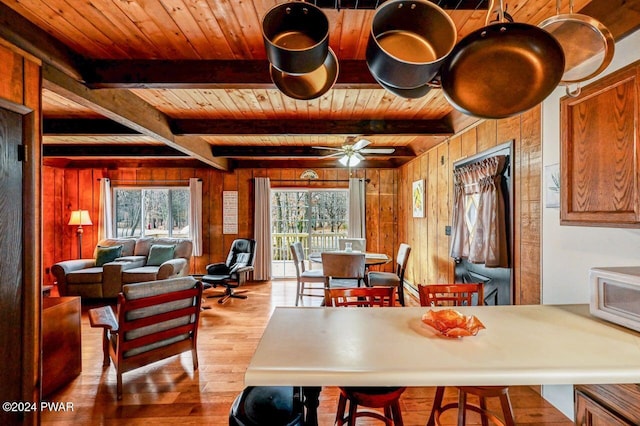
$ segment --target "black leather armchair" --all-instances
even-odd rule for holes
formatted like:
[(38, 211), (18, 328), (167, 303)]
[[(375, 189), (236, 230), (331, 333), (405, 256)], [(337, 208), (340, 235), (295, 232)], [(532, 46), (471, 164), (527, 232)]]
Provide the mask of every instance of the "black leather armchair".
[(211, 264), (206, 267), (208, 273), (203, 276), (201, 280), (207, 288), (216, 287), (219, 285), (225, 287), (224, 293), (208, 296), (209, 297), (220, 297), (218, 303), (223, 304), (230, 298), (240, 298), (244, 299), (248, 296), (241, 294), (248, 290), (240, 290), (234, 291), (234, 289), (242, 285), (246, 282), (248, 274), (254, 270), (256, 240), (250, 239), (235, 239), (232, 244), (227, 258), (225, 262)]

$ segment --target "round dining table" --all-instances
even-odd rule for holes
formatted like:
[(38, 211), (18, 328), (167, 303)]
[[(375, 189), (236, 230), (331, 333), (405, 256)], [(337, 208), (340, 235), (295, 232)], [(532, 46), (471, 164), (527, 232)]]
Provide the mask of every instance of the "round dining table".
[[(385, 264), (391, 261), (391, 258), (387, 255), (383, 253), (365, 252), (365, 263), (366, 267)], [(319, 252), (309, 254), (309, 261), (316, 263), (322, 263), (321, 253)], [(358, 254), (362, 252), (356, 251), (347, 252), (343, 250), (337, 250), (329, 252), (333, 253), (347, 253)]]

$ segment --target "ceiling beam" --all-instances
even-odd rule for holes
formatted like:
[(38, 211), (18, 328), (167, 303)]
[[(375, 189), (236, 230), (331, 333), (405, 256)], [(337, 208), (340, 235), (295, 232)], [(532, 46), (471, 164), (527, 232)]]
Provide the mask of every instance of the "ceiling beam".
[(381, 135), (388, 134), (399, 135), (440, 135), (449, 136), (453, 134), (453, 129), (447, 124), (439, 120), (300, 120), (290, 119), (268, 120), (218, 120), (183, 119), (172, 121), (171, 128), (174, 134), (195, 135), (323, 135), (327, 134), (336, 135), (368, 135), (372, 134)]
[[(275, 160), (263, 159), (242, 159), (233, 161), (234, 168), (268, 168), (272, 169), (277, 168), (346, 168), (339, 163), (336, 158), (322, 160), (316, 159), (309, 159), (293, 161), (282, 159)], [(367, 159), (360, 162), (356, 168), (351, 170), (369, 168), (387, 168), (394, 169), (401, 166), (411, 160), (406, 158), (391, 158), (383, 160)]]
[(119, 157), (132, 158), (181, 158), (179, 159), (189, 158), (189, 155), (165, 145), (131, 144), (105, 145), (101, 144), (43, 144), (43, 157), (57, 157), (72, 158), (76, 157), (91, 158), (97, 157), (106, 158), (115, 158)]
[[(436, 120), (295, 120), (291, 119), (275, 120), (259, 120), (181, 119), (173, 120), (169, 119), (169, 127), (174, 135), (228, 135), (232, 136), (245, 135), (351, 135), (410, 135), (451, 136), (455, 130), (446, 121)], [(141, 133), (124, 125), (108, 119), (86, 118), (55, 119), (47, 118), (43, 120), (43, 134), (49, 136), (78, 135), (140, 135)]]
[(43, 75), (43, 86), (48, 89), (79, 104), (89, 108), (121, 124), (188, 154), (201, 161), (219, 169), (228, 170), (228, 165), (225, 159), (215, 158), (211, 153), (210, 145), (200, 137), (188, 136), (176, 136), (171, 131), (168, 117), (140, 98), (127, 91), (107, 89), (103, 90), (92, 90), (64, 74), (56, 68), (44, 64), (42, 69)]
[[(225, 89), (232, 88), (263, 89), (276, 88), (270, 77), (268, 60), (95, 60), (87, 62), (83, 75), (88, 87), (95, 88), (196, 88), (203, 89), (210, 88)], [(339, 64), (339, 73), (334, 88), (363, 88), (367, 89), (380, 88), (370, 72), (365, 60), (341, 60)]]
[(103, 135), (132, 136), (141, 135), (141, 133), (119, 123), (109, 119), (86, 119), (82, 118), (62, 119), (43, 118), (43, 134), (49, 136), (70, 136), (93, 135)]
[(640, 24), (640, 0), (593, 0), (578, 12), (590, 16), (599, 21), (611, 32), (615, 40), (619, 40), (639, 28)]
[[(305, 158), (310, 157), (314, 159), (318, 159), (324, 156), (337, 153), (333, 150), (316, 149), (310, 146), (232, 146), (226, 145), (224, 146), (212, 146), (212, 152), (217, 157), (228, 157), (232, 158), (247, 157), (286, 158)], [(410, 148), (399, 146), (376, 146), (372, 149), (381, 148), (390, 148), (395, 150), (392, 154), (383, 154), (384, 157), (403, 158), (415, 158), (415, 154)], [(380, 154), (366, 154), (365, 152), (364, 156), (372, 156), (368, 158), (375, 158), (375, 156)]]
[(3, 38), (19, 48), (25, 51), (46, 63), (50, 64), (70, 76), (78, 80), (82, 79), (82, 74), (81, 70), (84, 63), (83, 57), (77, 54), (61, 42), (44, 31), (14, 11), (5, 4), (0, 1), (0, 38)]

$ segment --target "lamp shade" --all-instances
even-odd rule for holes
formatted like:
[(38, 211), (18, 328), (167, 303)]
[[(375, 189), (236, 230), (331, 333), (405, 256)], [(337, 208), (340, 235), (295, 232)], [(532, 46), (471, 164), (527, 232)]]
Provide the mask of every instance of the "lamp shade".
[(75, 225), (79, 226), (92, 225), (88, 210), (75, 210), (77, 211), (72, 211), (70, 219), (68, 225)]

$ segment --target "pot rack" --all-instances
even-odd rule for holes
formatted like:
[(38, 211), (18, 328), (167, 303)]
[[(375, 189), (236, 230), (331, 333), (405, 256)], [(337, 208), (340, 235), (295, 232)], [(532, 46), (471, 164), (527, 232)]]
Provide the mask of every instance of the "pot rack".
[[(312, 3), (319, 8), (332, 9), (360, 9), (364, 10), (371, 9), (375, 9), (380, 5), (386, 2), (388, 0), (306, 0), (307, 2)], [(448, 10), (487, 10), (490, 0), (429, 0), (443, 9)]]

